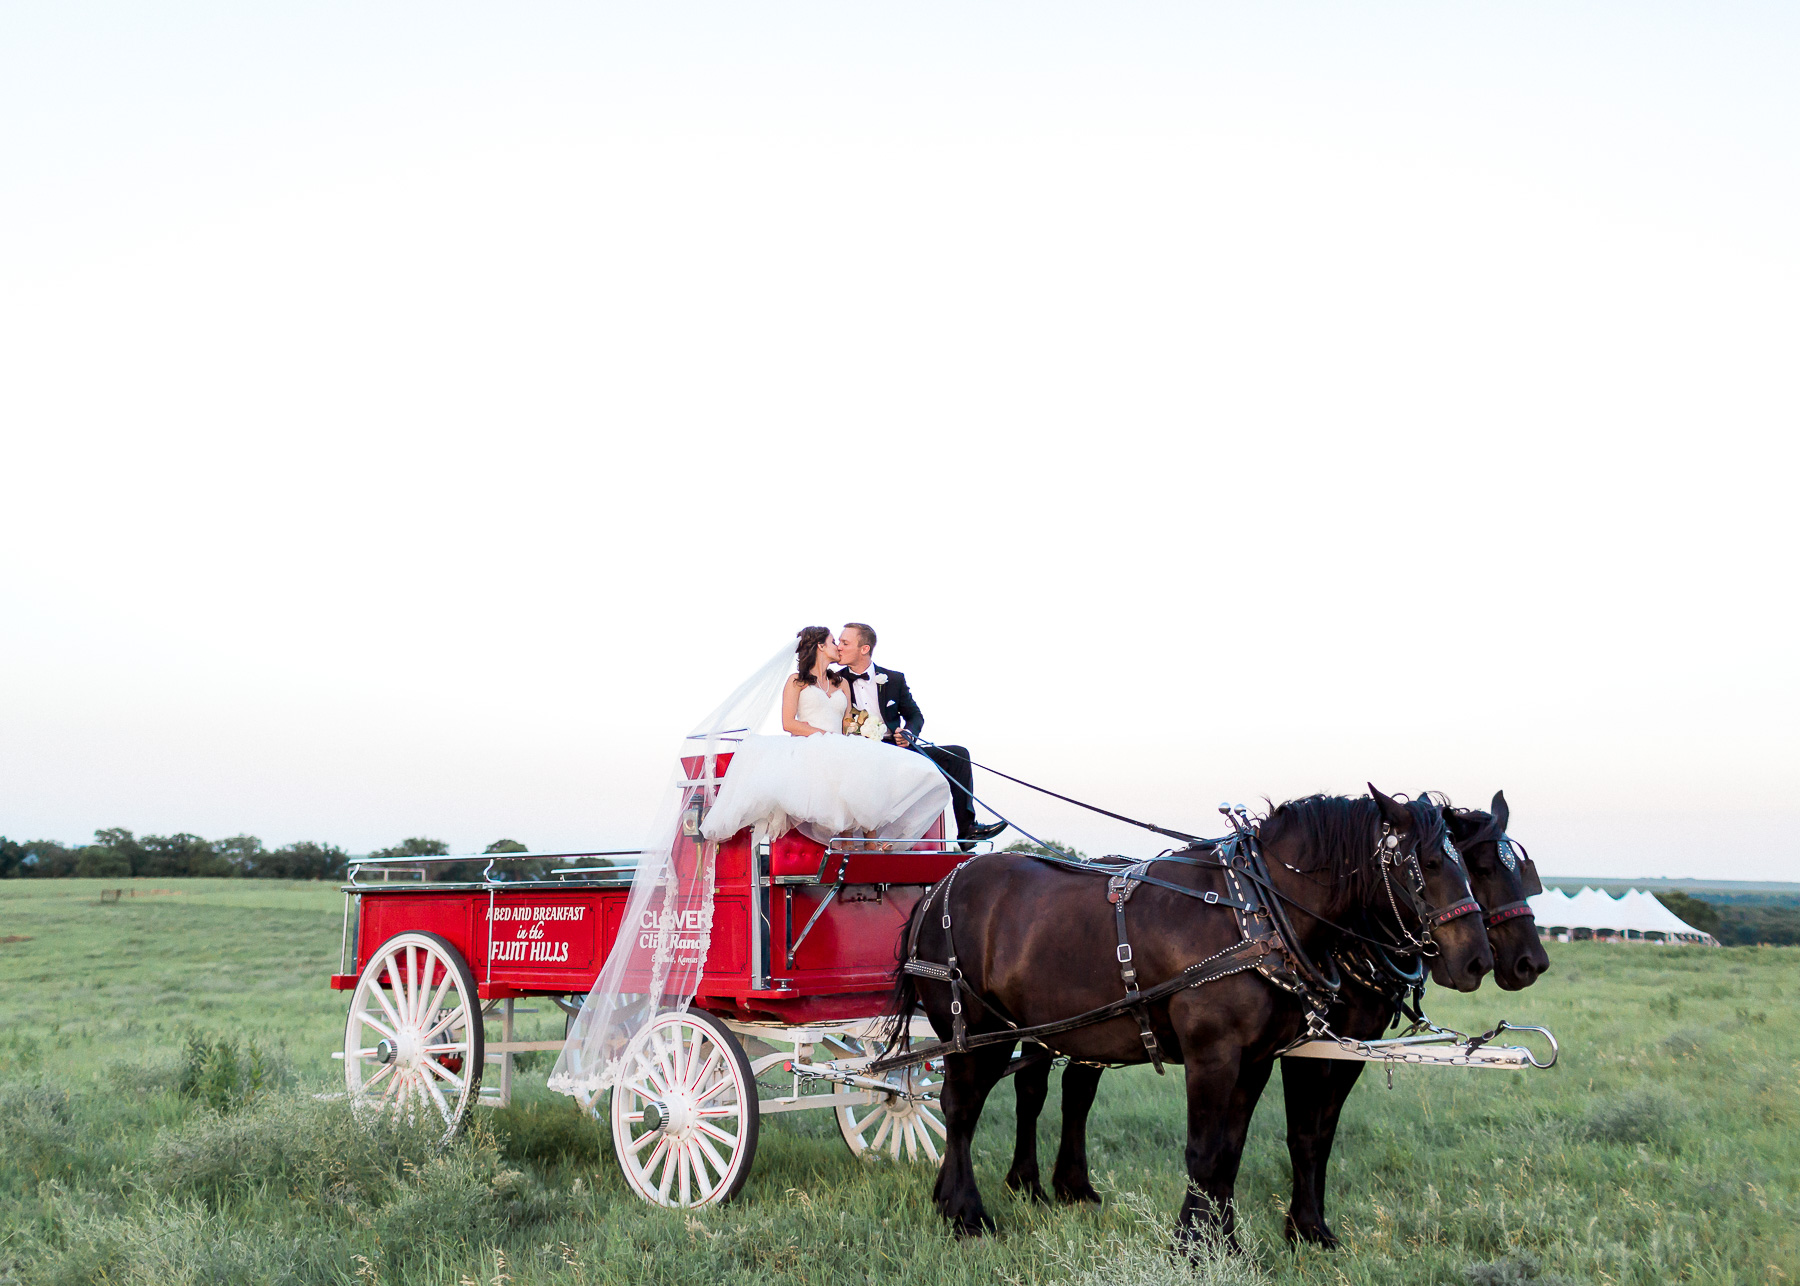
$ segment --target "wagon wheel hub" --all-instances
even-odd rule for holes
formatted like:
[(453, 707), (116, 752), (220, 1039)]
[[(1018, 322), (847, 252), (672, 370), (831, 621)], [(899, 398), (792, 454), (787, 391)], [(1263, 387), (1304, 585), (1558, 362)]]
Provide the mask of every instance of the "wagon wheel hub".
[(382, 1039), (376, 1046), (376, 1060), (383, 1065), (393, 1063), (397, 1053), (397, 1049), (394, 1043), (386, 1039)]
[(668, 1134), (684, 1139), (691, 1133), (697, 1118), (692, 1096), (684, 1093), (672, 1093), (664, 1099), (654, 1101), (646, 1107), (646, 1125), (651, 1121), (650, 1113), (655, 1111), (660, 1119), (660, 1127)]

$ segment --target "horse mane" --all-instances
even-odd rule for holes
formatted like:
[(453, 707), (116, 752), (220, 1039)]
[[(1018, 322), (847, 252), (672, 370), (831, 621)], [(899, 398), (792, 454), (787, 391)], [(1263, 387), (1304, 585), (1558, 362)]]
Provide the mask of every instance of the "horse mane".
[[(1380, 873), (1376, 850), (1382, 827), (1381, 811), (1371, 796), (1351, 797), (1316, 794), (1283, 802), (1273, 808), (1261, 826), (1265, 846), (1294, 835), (1300, 848), (1295, 867), (1303, 874), (1324, 874), (1349, 886), (1352, 899), (1359, 905), (1367, 900)], [(1447, 833), (1442, 807), (1436, 798), (1426, 795), (1402, 804), (1411, 816), (1421, 852), (1442, 844)]]

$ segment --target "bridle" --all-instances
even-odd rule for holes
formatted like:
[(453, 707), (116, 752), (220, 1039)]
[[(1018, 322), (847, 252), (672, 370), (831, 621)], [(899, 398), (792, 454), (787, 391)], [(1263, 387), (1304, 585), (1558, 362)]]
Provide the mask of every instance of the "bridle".
[[(1423, 837), (1416, 837), (1411, 845), (1402, 850), (1400, 835), (1384, 819), (1375, 855), (1379, 863), (1384, 887), (1400, 943), (1386, 944), (1389, 950), (1401, 956), (1433, 956), (1437, 954), (1437, 946), (1431, 935), (1437, 929), (1463, 917), (1481, 912), (1480, 903), (1470, 895), (1441, 908), (1434, 907), (1429, 900), (1420, 852)], [(1446, 855), (1459, 869), (1467, 870), (1446, 828), (1440, 839)], [(1402, 900), (1420, 927), (1417, 931), (1408, 929), (1400, 910)]]

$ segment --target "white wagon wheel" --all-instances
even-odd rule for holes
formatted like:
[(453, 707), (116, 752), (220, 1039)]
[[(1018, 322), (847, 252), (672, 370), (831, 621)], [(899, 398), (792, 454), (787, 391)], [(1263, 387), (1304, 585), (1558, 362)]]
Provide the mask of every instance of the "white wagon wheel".
[(737, 1039), (720, 1021), (702, 1011), (658, 1015), (634, 1041), (610, 1099), (614, 1151), (630, 1187), (647, 1202), (670, 1207), (692, 1207), (725, 1202), (738, 1193), (747, 1178), (758, 1140), (759, 1112), (756, 1088), (749, 1061)]
[(457, 1133), (478, 1096), (484, 1061), (484, 1036), (475, 979), (460, 953), (444, 937), (424, 932), (402, 932), (382, 943), (364, 968), (353, 991), (345, 1033), (344, 1060), (348, 1099), (359, 1117), (371, 1118), (387, 1112), (411, 1121), (420, 1105), (429, 1105), (446, 1123), (446, 1141)]
[[(881, 1079), (895, 1086), (896, 1094), (869, 1105), (838, 1106), (835, 1113), (843, 1138), (854, 1155), (874, 1159), (924, 1161), (936, 1166), (942, 1161), (937, 1141), (946, 1139), (946, 1129), (936, 1108), (941, 1076), (917, 1064), (886, 1073)], [(879, 1058), (887, 1046), (873, 1037), (827, 1037), (828, 1042), (849, 1055)]]

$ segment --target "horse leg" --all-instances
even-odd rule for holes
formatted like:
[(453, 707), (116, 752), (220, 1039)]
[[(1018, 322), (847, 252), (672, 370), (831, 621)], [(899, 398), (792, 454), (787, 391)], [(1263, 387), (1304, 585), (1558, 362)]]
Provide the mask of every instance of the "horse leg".
[(1234, 1188), (1252, 1114), (1273, 1067), (1273, 1058), (1244, 1063), (1240, 1047), (1228, 1047), (1225, 1051), (1197, 1049), (1190, 1052), (1186, 1062), (1189, 1125), (1186, 1155), (1190, 1189), (1178, 1216), (1177, 1245), (1192, 1254), (1199, 1250), (1204, 1227), (1216, 1230), (1231, 1250), (1241, 1249), (1235, 1235)]
[(1036, 1129), (1046, 1099), (1053, 1060), (1046, 1055), (1023, 1067), (1014, 1076), (1017, 1101), (1017, 1124), (1014, 1157), (1004, 1183), (1009, 1190), (1022, 1191), (1036, 1202), (1047, 1203), (1048, 1199), (1041, 1185), (1037, 1151)]
[(971, 1149), (972, 1139), (985, 1099), (1005, 1071), (1013, 1046), (1005, 1042), (965, 1054), (947, 1054), (945, 1060), (945, 1076), (940, 1093), (940, 1106), (945, 1117), (946, 1137), (944, 1156), (934, 1189), (934, 1199), (940, 1214), (950, 1221), (957, 1236), (977, 1236), (996, 1227), (984, 1208), (974, 1177)]
[(1288, 1240), (1309, 1242), (1331, 1250), (1340, 1242), (1324, 1218), (1324, 1195), (1328, 1162), (1342, 1108), (1365, 1065), (1359, 1062), (1285, 1057), (1282, 1061), (1283, 1086), (1288, 1125), (1288, 1143), (1292, 1172), (1292, 1194), (1283, 1232)]
[(1086, 1144), (1086, 1127), (1103, 1067), (1071, 1062), (1066, 1067), (1062, 1083), (1063, 1126), (1060, 1146), (1053, 1173), (1052, 1188), (1058, 1200), (1067, 1203), (1091, 1202), (1098, 1205), (1101, 1200), (1089, 1181)]

